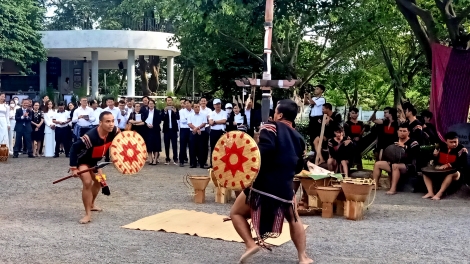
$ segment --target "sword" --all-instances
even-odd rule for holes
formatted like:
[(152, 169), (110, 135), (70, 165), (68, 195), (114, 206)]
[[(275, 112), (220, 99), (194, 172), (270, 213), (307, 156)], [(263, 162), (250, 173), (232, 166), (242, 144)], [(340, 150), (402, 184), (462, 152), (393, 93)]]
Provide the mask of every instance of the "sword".
[(80, 175), (84, 173), (92, 171), (97, 172), (97, 170), (103, 168), (112, 163), (113, 162), (102, 162), (93, 167), (89, 168), (85, 170), (80, 171), (75, 174), (72, 174), (68, 176), (62, 178), (53, 182), (53, 184), (55, 184), (70, 178), (79, 176)]

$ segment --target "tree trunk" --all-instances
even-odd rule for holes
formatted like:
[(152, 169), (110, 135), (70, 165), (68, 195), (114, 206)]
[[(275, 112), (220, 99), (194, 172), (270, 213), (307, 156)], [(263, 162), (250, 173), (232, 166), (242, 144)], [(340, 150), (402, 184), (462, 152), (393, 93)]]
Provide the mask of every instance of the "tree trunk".
[(149, 82), (149, 89), (153, 92), (157, 92), (157, 91), (159, 87), (159, 81), (160, 65), (161, 59), (160, 61), (160, 56), (150, 56), (149, 59), (149, 70), (151, 74), (151, 76)]
[(143, 55), (139, 56), (139, 71), (141, 79), (141, 86), (143, 94), (144, 95), (150, 95), (151, 91), (149, 89), (147, 73), (146, 68), (147, 70), (147, 64), (148, 64)]
[(178, 79), (177, 84), (174, 91), (175, 93), (176, 94), (181, 88), (186, 77), (187, 73), (188, 72), (186, 67), (184, 67), (180, 73)]

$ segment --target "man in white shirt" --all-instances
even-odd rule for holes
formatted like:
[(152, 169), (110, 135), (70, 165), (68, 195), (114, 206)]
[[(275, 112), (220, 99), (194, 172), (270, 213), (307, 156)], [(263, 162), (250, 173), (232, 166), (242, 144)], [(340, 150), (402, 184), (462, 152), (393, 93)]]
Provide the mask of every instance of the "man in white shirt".
[[(210, 114), (209, 121), (210, 127), (211, 125), (210, 138), (210, 143), (211, 153), (210, 151), (211, 156), (209, 157), (212, 157), (212, 153), (218, 140), (225, 132), (225, 128), (227, 120), (227, 113), (221, 109), (221, 100), (219, 99), (214, 99), (213, 103), (214, 107), (214, 111)], [(212, 167), (212, 158), (210, 158), (210, 167)]]
[(304, 96), (304, 103), (310, 105), (311, 109), (309, 117), (309, 128), (310, 144), (313, 150), (314, 148), (314, 139), (320, 135), (323, 117), (323, 111), (322, 113), (323, 105), (327, 102), (323, 96), (325, 89), (324, 85), (319, 84), (314, 87), (313, 98), (308, 92)]
[(180, 131), (180, 150), (179, 157), (180, 167), (184, 167), (184, 163), (188, 161), (187, 150), (190, 140), (190, 128), (188, 124), (189, 122), (189, 117), (195, 113), (192, 109), (192, 103), (190, 100), (186, 99), (185, 100), (182, 106), (182, 107), (185, 106), (179, 112), (179, 117), (180, 117), (179, 121)]
[(115, 108), (114, 99), (112, 98), (108, 98), (106, 99), (106, 103), (107, 107), (102, 111), (107, 111), (112, 113), (114, 117), (114, 122), (115, 126), (118, 126), (119, 124), (119, 117), (120, 111), (116, 106)]
[(195, 103), (193, 108), (194, 113), (189, 117), (188, 124), (190, 128), (190, 142), (189, 146), (190, 160), (190, 168), (196, 168), (199, 163), (200, 168), (204, 168), (205, 163), (207, 159), (207, 145), (208, 144), (204, 145), (203, 134), (206, 125), (207, 119), (205, 115), (200, 113), (200, 108), (199, 104)]
[(56, 113), (52, 117), (52, 121), (55, 125), (55, 153), (54, 158), (59, 157), (60, 151), (60, 145), (63, 144), (66, 157), (69, 157), (70, 150), (71, 144), (71, 139), (72, 139), (70, 131), (68, 124), (71, 122), (70, 115), (69, 111), (65, 111), (65, 103), (61, 101), (58, 105), (58, 109)]
[(77, 138), (82, 136), (91, 128), (92, 124), (95, 120), (94, 114), (92, 108), (88, 107), (88, 100), (86, 97), (82, 97), (81, 99), (80, 97), (80, 107), (76, 108), (73, 114), (72, 121), (74, 123), (76, 123), (74, 130), (74, 132)]
[(122, 101), (119, 101), (119, 107), (118, 105), (119, 110), (118, 115), (118, 124), (117, 126), (123, 131), (124, 131), (129, 117), (128, 110), (125, 109), (126, 105), (124, 100), (120, 100)]
[(203, 131), (202, 132), (202, 136), (203, 144), (208, 147), (204, 150), (204, 154), (206, 159), (204, 162), (206, 162), (209, 148), (209, 140), (210, 128), (208, 120), (209, 120), (209, 117), (212, 112), (212, 110), (208, 107), (207, 106), (207, 100), (205, 97), (201, 97), (199, 104), (200, 108), (200, 114), (207, 117), (206, 122), (205, 130)]
[(126, 99), (126, 107), (125, 107), (128, 113), (128, 116), (133, 112), (134, 108), (134, 102), (133, 98), (129, 97), (127, 98)]
[(91, 99), (89, 104), (90, 106), (93, 110), (94, 115), (95, 119), (96, 120), (92, 122), (92, 127), (97, 127), (99, 124), (99, 117), (101, 113), (104, 110), (101, 108), (97, 106), (99, 106), (98, 101), (93, 99), (92, 101)]

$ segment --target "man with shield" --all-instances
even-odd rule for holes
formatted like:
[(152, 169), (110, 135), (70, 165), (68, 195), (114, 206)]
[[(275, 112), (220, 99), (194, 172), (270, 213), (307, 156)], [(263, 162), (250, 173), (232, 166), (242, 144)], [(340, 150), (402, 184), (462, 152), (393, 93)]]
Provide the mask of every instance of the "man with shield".
[[(279, 102), (275, 110), (274, 122), (269, 122), (261, 126), (258, 145), (261, 157), (261, 165), (258, 175), (252, 185), (244, 190), (237, 198), (231, 210), (230, 216), (236, 231), (245, 242), (246, 250), (239, 261), (242, 262), (252, 255), (259, 251), (260, 247), (266, 247), (263, 241), (268, 238), (278, 237), (282, 231), (282, 224), (285, 218), (289, 223), (291, 237), (298, 251), (299, 262), (303, 264), (314, 262), (306, 255), (306, 241), (305, 230), (297, 212), (293, 187), (293, 177), (303, 169), (303, 156), (306, 146), (304, 139), (291, 125), (296, 117), (298, 106), (294, 101), (287, 99)], [(256, 233), (259, 247), (252, 237), (247, 219), (252, 218), (252, 226)]]
[[(86, 213), (86, 215), (78, 222), (85, 224), (91, 221), (91, 211), (101, 211), (101, 209), (95, 206), (95, 201), (100, 189), (103, 187), (107, 187), (101, 168), (96, 173), (91, 171), (89, 172), (79, 173), (95, 166), (104, 157), (110, 146), (113, 140), (120, 131), (118, 127), (116, 127), (114, 121), (115, 119), (112, 113), (108, 111), (103, 111), (99, 117), (99, 123), (98, 127), (93, 128), (75, 142), (72, 147), (70, 153), (70, 169), (73, 175), (80, 178), (83, 184), (82, 194), (82, 198)], [(109, 196), (109, 188), (106, 193), (104, 188), (103, 188), (103, 193)]]

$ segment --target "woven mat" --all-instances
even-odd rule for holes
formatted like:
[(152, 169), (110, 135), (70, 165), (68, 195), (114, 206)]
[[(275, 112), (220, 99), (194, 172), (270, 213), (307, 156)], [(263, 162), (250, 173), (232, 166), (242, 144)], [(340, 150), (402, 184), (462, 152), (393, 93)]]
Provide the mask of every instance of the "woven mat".
[[(231, 221), (223, 222), (223, 218), (228, 216), (219, 215), (214, 213), (210, 214), (202, 212), (172, 209), (172, 210), (146, 217), (129, 224), (121, 227), (129, 229), (153, 231), (162, 231), (172, 233), (183, 234), (221, 240), (239, 242), (243, 242), (243, 241), (236, 232)], [(283, 226), (283, 230), (280, 237), (273, 239), (267, 239), (266, 243), (276, 246), (279, 246), (291, 240), (290, 237), (290, 231), (288, 223), (285, 222)], [(305, 230), (308, 226), (304, 224)]]

